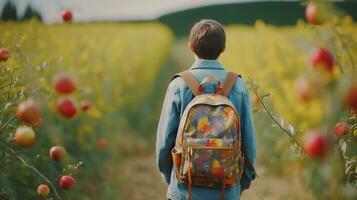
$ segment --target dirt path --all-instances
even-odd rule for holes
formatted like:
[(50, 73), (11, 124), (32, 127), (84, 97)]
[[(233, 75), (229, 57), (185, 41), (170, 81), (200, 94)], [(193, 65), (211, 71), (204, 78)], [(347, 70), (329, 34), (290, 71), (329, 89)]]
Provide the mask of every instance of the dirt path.
[[(122, 168), (123, 175), (121, 182), (121, 189), (122, 199), (141, 200), (165, 200), (166, 192), (166, 187), (155, 166), (155, 157), (152, 155), (148, 155), (130, 159), (123, 163)], [(254, 182), (249, 190), (245, 192), (241, 198), (243, 200), (281, 200), (285, 199), (294, 200), (300, 200), (302, 199), (307, 200), (312, 199), (310, 196), (306, 194), (298, 180), (287, 180), (283, 177), (279, 177), (265, 174), (262, 169), (257, 169), (260, 175), (258, 179)]]

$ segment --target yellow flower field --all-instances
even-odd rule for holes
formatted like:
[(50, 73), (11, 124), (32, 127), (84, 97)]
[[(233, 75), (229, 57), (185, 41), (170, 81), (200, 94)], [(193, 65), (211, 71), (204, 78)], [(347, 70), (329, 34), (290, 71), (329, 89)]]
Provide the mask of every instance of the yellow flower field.
[[(9, 196), (16, 199), (37, 198), (34, 191), (39, 184), (46, 182), (33, 168), (24, 166), (16, 152), (48, 178), (64, 199), (112, 199), (117, 196), (130, 197), (128, 191), (136, 191), (137, 188), (128, 188), (135, 183), (132, 179), (138, 180), (135, 168), (126, 167), (124, 171), (131, 172), (123, 175), (120, 170), (122, 166), (127, 166), (126, 159), (145, 167), (140, 173), (149, 180), (149, 186), (141, 188), (137, 196), (147, 193), (156, 196), (164, 191), (151, 191), (151, 187), (160, 188), (162, 183), (154, 170), (153, 142), (164, 92), (169, 81), (180, 65), (187, 67), (192, 61), (192, 56), (187, 48), (187, 38), (175, 38), (173, 33), (163, 24), (153, 22), (143, 23), (96, 23), (48, 25), (33, 20), (21, 22), (0, 22), (0, 48), (7, 48), (11, 53), (8, 59), (0, 63), (0, 148), (0, 183), (0, 198)], [(332, 132), (335, 124), (341, 117), (339, 112), (329, 119), (327, 115), (340, 106), (342, 98), (333, 92), (335, 83), (349, 74), (356, 73), (349, 67), (357, 63), (357, 25), (346, 18), (319, 27), (308, 25), (300, 20), (296, 26), (284, 27), (269, 26), (258, 20), (254, 26), (230, 25), (226, 27), (227, 40), (226, 49), (220, 59), (227, 69), (241, 74), (247, 82), (251, 77), (260, 87), (258, 91), (262, 96), (269, 92), (270, 97), (267, 103), (278, 121), (284, 119), (295, 128), (294, 133), (299, 133), (297, 140), (301, 141), (306, 130), (313, 128), (325, 128)], [(258, 152), (258, 164), (272, 171), (284, 171), (283, 175), (289, 174), (291, 169), (298, 171), (291, 176), (311, 173), (320, 175), (312, 186), (305, 184), (308, 190), (321, 191), (322, 179), (327, 179), (332, 189), (324, 197), (341, 197), (340, 179), (342, 168), (336, 160), (335, 154), (325, 162), (317, 162), (302, 159), (290, 149), (296, 150), (287, 137), (276, 126), (257, 103), (253, 101), (257, 128)], [(32, 148), (21, 148), (14, 140), (15, 129), (23, 124), (16, 117), (17, 105), (28, 99), (33, 99), (39, 103), (43, 125), (33, 127), (36, 137), (36, 142)], [(336, 60), (333, 72), (329, 75), (311, 69), (308, 62), (310, 53), (318, 46), (323, 46), (331, 51)], [(307, 101), (302, 101), (296, 89), (297, 80), (302, 77), (313, 79), (319, 77), (328, 84), (313, 91), (317, 94)], [(70, 94), (60, 94), (54, 90), (54, 81), (56, 76), (63, 73), (73, 76), (78, 90)], [(75, 100), (77, 111), (73, 118), (68, 119), (59, 115), (57, 101), (62, 98), (71, 98)], [(48, 151), (53, 145), (61, 145), (66, 149), (67, 157), (63, 162), (54, 162), (49, 158)], [(76, 180), (76, 186), (70, 191), (61, 190), (57, 183), (61, 175), (72, 175)], [(338, 148), (348, 143), (353, 136), (349, 135), (340, 140), (334, 140)], [(322, 178), (319, 173), (321, 165), (331, 174)], [(81, 101), (90, 101), (90, 107), (87, 111), (81, 108)], [(199, 122), (199, 128), (205, 128), (209, 120)], [(56, 198), (51, 186), (50, 197)], [(345, 119), (352, 125), (355, 119)], [(346, 158), (350, 148), (345, 147)], [(24, 186), (19, 188), (11, 187), (14, 185)], [(130, 181), (127, 186), (122, 180)], [(335, 104), (329, 104), (332, 98)]]
[[(147, 98), (151, 97), (158, 74), (167, 58), (173, 40), (173, 36), (170, 30), (161, 24), (153, 23), (132, 24), (128, 23), (106, 23), (45, 25), (33, 20), (28, 22), (0, 22), (0, 48), (7, 48), (11, 53), (8, 60), (0, 63), (0, 94), (1, 120), (7, 120), (12, 123), (1, 131), (1, 140), (7, 143), (1, 144), (1, 149), (7, 150), (6, 144), (15, 149), (24, 153), (24, 159), (34, 165), (56, 185), (58, 176), (62, 174), (72, 174), (77, 181), (78, 186), (68, 193), (59, 192), (65, 199), (102, 198), (106, 196), (116, 196), (118, 191), (114, 189), (104, 190), (111, 184), (118, 184), (115, 177), (113, 181), (107, 180), (118, 167), (115, 163), (124, 156), (136, 151), (144, 139), (134, 140), (129, 125), (136, 126), (146, 119), (140, 119), (141, 115), (149, 116), (154, 112), (152, 107), (141, 112)], [(21, 191), (34, 191), (38, 184), (44, 181), (39, 175), (24, 167), (15, 156), (9, 153), (9, 157), (1, 156), (0, 161), (7, 164), (1, 165), (0, 170), (13, 178), (0, 178), (1, 191), (6, 191), (5, 195), (17, 199), (22, 199), (36, 193), (19, 192), (12, 187), (13, 183), (26, 185)], [(14, 143), (12, 134), (14, 129), (21, 124), (14, 116), (18, 104), (27, 99), (34, 99), (40, 107), (42, 122), (40, 127), (33, 127), (37, 136), (35, 145), (30, 149), (23, 149)], [(61, 95), (54, 91), (54, 79), (61, 74), (69, 74), (75, 78), (78, 90), (72, 94)], [(76, 103), (77, 111), (75, 116), (71, 119), (65, 119), (57, 113), (57, 100), (68, 97), (74, 99)], [(52, 145), (60, 145), (64, 147), (68, 155), (63, 163), (53, 163), (48, 158), (48, 151)], [(88, 111), (81, 110), (80, 105), (81, 100), (91, 102)], [(100, 181), (99, 185), (92, 183), (93, 179)], [(11, 166), (14, 162), (13, 171)]]
[[(299, 23), (298, 26), (281, 28), (266, 25), (258, 20), (254, 28), (235, 25), (227, 27), (227, 44), (226, 51), (222, 56), (222, 62), (231, 70), (241, 74), (246, 79), (250, 77), (255, 80), (264, 92), (270, 92), (273, 105), (275, 109), (285, 117), (287, 121), (304, 130), (319, 124), (326, 112), (321, 99), (313, 99), (307, 103), (302, 103), (298, 96), (296, 89), (296, 80), (300, 77), (309, 77), (312, 72), (309, 68), (308, 57), (312, 50), (320, 45), (325, 46), (324, 41), (319, 38), (319, 34), (329, 36), (331, 31), (326, 28), (317, 31), (303, 23)], [(357, 42), (357, 35), (356, 31), (357, 25), (344, 22), (340, 27), (336, 28), (335, 32), (346, 34), (352, 36), (354, 41)], [(349, 61), (345, 54), (340, 41), (334, 35), (334, 38), (327, 38), (335, 41), (336, 48), (335, 55), (342, 62), (336, 64), (341, 66), (341, 64)], [(355, 61), (357, 58), (357, 49), (353, 48), (350, 53)], [(340, 72), (338, 66), (336, 65), (333, 78), (339, 77)], [(330, 43), (326, 48), (333, 48)]]

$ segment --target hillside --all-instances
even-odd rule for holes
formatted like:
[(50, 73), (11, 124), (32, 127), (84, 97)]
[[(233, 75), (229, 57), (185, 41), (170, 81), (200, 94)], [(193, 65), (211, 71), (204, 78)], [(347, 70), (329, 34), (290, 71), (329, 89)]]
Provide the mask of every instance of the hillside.
[[(253, 25), (258, 18), (269, 24), (280, 26), (291, 25), (296, 24), (297, 20), (304, 18), (304, 8), (301, 2), (284, 2), (269, 1), (265, 2), (252, 2), (228, 4), (213, 5), (185, 10), (167, 14), (162, 16), (157, 20), (169, 26), (177, 36), (181, 36), (187, 34), (194, 22), (204, 18), (210, 18), (218, 20), (224, 25), (235, 24), (240, 24)], [(336, 2), (335, 4), (355, 19), (357, 18), (357, 12), (352, 12), (357, 10), (357, 1), (347, 1), (345, 2)]]

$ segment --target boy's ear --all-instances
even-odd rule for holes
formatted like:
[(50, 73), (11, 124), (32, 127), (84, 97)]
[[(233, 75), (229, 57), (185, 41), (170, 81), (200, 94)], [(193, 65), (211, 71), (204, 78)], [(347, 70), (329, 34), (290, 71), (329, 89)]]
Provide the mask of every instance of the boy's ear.
[(193, 52), (194, 52), (193, 49), (192, 44), (189, 40), (188, 44), (188, 48)]
[(224, 45), (221, 52), (222, 54), (225, 50), (225, 46)]

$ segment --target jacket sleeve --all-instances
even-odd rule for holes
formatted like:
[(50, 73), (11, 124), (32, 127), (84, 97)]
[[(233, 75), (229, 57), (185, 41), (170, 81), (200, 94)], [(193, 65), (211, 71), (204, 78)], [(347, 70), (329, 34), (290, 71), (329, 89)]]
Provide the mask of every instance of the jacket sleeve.
[[(250, 95), (245, 85), (244, 91), (242, 94), (241, 111), (240, 115), (241, 129), (241, 144), (242, 142), (241, 148), (244, 153), (245, 159), (249, 159), (253, 166), (255, 166), (256, 160), (256, 145), (255, 130), (253, 116), (251, 108)], [(248, 169), (248, 161), (244, 161), (244, 168), (241, 181), (240, 180), (241, 186), (241, 190), (244, 190), (249, 188), (250, 187), (250, 183), (254, 178), (255, 180), (256, 174)]]
[(156, 149), (156, 163), (160, 172), (164, 179), (169, 185), (170, 181), (171, 173), (173, 162), (172, 164), (172, 160), (171, 151), (175, 144), (176, 137), (177, 131), (179, 125), (180, 117), (180, 112), (179, 105), (180, 107), (179, 90), (175, 83), (174, 79), (169, 85), (166, 93), (163, 105), (159, 122), (157, 130)]

